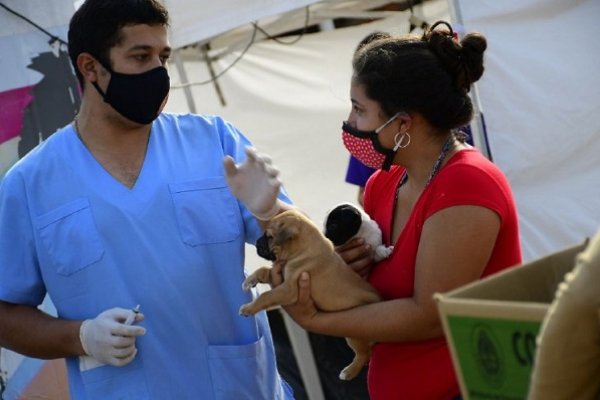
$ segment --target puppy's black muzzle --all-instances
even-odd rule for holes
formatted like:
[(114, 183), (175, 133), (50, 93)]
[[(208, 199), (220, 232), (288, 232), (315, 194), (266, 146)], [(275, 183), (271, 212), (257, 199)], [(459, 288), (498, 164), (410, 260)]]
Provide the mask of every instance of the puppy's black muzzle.
[(257, 240), (256, 244), (257, 252), (259, 256), (270, 261), (276, 261), (276, 256), (271, 250), (269, 246), (269, 241), (271, 238), (265, 233)]

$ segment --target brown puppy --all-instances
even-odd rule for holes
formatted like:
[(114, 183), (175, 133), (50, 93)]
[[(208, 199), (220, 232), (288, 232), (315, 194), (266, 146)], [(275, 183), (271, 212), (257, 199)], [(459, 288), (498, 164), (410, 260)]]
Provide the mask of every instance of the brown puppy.
[[(298, 211), (290, 210), (277, 216), (270, 221), (264, 235), (258, 242), (267, 243), (273, 260), (286, 263), (283, 269), (283, 283), (269, 291), (264, 292), (252, 302), (242, 306), (239, 311), (241, 315), (248, 316), (277, 305), (293, 305), (298, 299), (298, 278), (303, 271), (310, 273), (311, 283), (311, 295), (318, 309), (325, 311), (334, 311), (343, 310), (370, 303), (380, 301), (380, 297), (374, 288), (348, 267), (342, 259), (334, 250), (332, 242), (326, 238), (315, 224)], [(349, 338), (346, 341), (356, 354), (351, 364), (344, 368), (340, 374), (340, 379), (350, 380), (357, 376), (370, 357), (372, 343)], [(247, 290), (259, 283), (271, 283), (270, 267), (262, 267), (246, 278), (242, 289)]]

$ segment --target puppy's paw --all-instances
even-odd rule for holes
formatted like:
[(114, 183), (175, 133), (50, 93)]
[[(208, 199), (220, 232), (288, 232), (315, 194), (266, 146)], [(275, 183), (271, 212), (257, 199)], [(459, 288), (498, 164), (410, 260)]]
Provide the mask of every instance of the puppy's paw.
[(388, 246), (380, 245), (375, 248), (375, 252), (374, 256), (375, 262), (377, 262), (382, 260), (390, 256), (393, 251), (393, 246)]
[(244, 281), (242, 285), (242, 289), (245, 291), (248, 291), (255, 287), (258, 283), (259, 283), (257, 278), (253, 276), (248, 276)]
[(340, 372), (339, 377), (340, 380), (349, 381), (353, 379), (357, 376), (360, 371), (360, 369), (352, 366), (352, 365), (346, 367)]
[(239, 315), (247, 317), (250, 316), (254, 315), (254, 312), (252, 312), (250, 303), (249, 303), (241, 306), (239, 310)]

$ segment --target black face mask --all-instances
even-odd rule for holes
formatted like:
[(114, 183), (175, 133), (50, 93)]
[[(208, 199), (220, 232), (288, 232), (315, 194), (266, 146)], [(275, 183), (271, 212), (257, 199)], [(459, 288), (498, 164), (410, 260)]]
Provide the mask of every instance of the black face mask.
[(105, 94), (103, 93), (97, 82), (93, 82), (93, 85), (103, 98), (105, 102), (109, 104), (124, 117), (132, 121), (145, 125), (150, 123), (157, 118), (162, 104), (169, 92), (170, 86), (170, 80), (167, 69), (162, 66), (157, 67), (151, 70), (138, 74), (125, 74), (116, 72), (105, 65), (103, 66), (112, 74)]

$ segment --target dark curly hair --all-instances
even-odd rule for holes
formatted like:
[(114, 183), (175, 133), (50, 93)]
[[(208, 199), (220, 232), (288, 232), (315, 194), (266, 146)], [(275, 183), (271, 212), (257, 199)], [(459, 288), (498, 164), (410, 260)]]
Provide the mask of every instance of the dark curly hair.
[[(407, 35), (379, 39), (371, 42), (358, 49), (353, 58), (354, 82), (363, 85), (367, 96), (380, 104), (384, 113), (389, 116), (401, 111), (420, 113), (432, 126), (445, 131), (461, 127), (469, 123), (472, 118), (473, 106), (468, 93), (473, 83), (480, 79), (484, 71), (483, 54), (487, 46), (486, 38), (481, 33), (469, 33), (460, 42), (455, 39), (450, 23), (438, 21), (420, 37)], [(443, 25), (448, 29), (438, 29)]]

